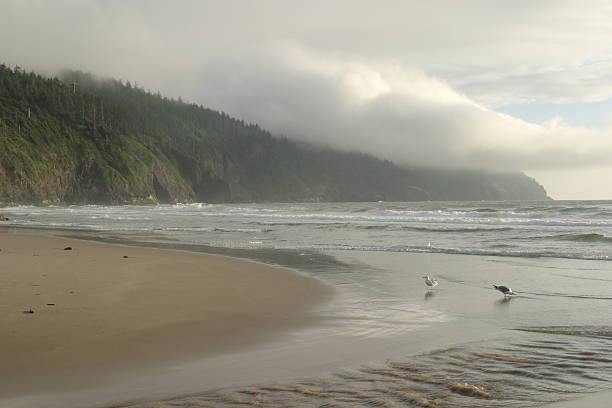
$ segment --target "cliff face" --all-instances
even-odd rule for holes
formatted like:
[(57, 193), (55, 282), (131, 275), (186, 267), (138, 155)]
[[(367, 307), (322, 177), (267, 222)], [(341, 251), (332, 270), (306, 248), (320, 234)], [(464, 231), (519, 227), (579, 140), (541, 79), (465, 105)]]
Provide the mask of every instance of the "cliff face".
[(66, 73), (62, 79), (50, 79), (0, 66), (0, 202), (33, 203), (107, 203), (261, 201), (369, 201), (546, 199), (546, 192), (537, 182), (520, 173), (510, 174), (400, 167), (364, 154), (340, 152), (321, 149), (274, 137), (260, 128), (211, 110), (162, 97), (114, 80), (99, 81), (86, 74), (74, 72)]

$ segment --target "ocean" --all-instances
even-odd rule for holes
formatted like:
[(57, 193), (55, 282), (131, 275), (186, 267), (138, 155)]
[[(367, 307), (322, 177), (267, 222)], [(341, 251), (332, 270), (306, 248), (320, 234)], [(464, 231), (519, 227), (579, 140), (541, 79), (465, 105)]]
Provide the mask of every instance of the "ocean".
[[(2, 208), (1, 213), (11, 219), (4, 224), (63, 235), (114, 242), (230, 255), (287, 267), (329, 283), (338, 292), (334, 299), (316, 310), (325, 317), (324, 324), (293, 331), (275, 342), (233, 355), (190, 362), (158, 376), (130, 380), (122, 386), (142, 390), (136, 397), (154, 401), (127, 403), (131, 407), (205, 407), (256, 406), (381, 407), (417, 406), (426, 407), (536, 407), (612, 388), (612, 319), (608, 310), (612, 302), (612, 201), (544, 201), (540, 202), (434, 202), (207, 204), (42, 207), (24, 206)], [(511, 286), (516, 296), (507, 298), (493, 289), (493, 284)], [(430, 274), (440, 281), (438, 287), (429, 291), (421, 278)]]

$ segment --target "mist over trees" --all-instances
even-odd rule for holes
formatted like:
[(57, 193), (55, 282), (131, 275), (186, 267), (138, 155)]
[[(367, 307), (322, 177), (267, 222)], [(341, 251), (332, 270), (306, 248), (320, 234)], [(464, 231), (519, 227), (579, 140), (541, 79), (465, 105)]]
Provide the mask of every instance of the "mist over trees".
[(246, 123), (220, 112), (148, 92), (134, 84), (113, 79), (98, 79), (89, 74), (68, 70), (55, 78), (48, 78), (20, 69), (0, 65), (0, 203), (118, 203), (266, 201), (370, 201), (547, 199), (545, 190), (534, 180), (521, 173), (499, 173), (399, 166), (363, 153), (334, 151), (274, 136), (257, 125)]

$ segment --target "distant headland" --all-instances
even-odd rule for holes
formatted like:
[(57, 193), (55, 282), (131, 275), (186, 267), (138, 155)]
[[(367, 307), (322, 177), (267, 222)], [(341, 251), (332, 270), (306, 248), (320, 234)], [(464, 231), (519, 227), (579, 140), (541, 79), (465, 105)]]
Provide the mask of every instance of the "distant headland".
[(220, 112), (148, 92), (130, 83), (112, 79), (98, 79), (90, 74), (70, 70), (57, 77), (49, 78), (0, 64), (0, 203), (39, 204), (103, 204), (198, 202), (261, 202), (474, 200), (549, 200), (545, 190), (537, 181), (519, 172), (511, 173), (404, 166), (363, 153), (339, 151), (310, 145), (274, 135), (254, 124), (249, 124)]

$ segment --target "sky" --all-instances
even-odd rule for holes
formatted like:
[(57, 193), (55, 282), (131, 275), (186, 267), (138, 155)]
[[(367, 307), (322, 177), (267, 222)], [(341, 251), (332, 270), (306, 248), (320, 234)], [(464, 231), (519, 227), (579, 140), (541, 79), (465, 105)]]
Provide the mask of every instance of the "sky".
[(146, 89), (216, 109), (261, 126), (275, 134), (341, 149), (366, 152), (402, 164), (522, 171), (538, 180), (554, 199), (612, 199), (612, 83), (612, 4), (607, 1), (521, 0), (371, 0), (241, 0), (208, 1), (204, 0), (0, 0), (0, 63), (52, 75), (65, 67), (130, 81)]

